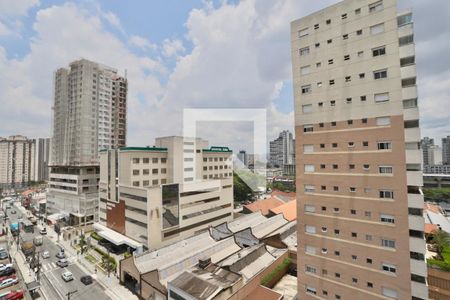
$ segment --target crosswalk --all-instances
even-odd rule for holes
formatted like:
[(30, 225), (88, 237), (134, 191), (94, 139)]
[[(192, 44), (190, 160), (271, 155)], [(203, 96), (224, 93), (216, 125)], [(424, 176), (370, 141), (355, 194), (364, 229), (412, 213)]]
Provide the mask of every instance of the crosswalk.
[[(58, 268), (61, 268), (55, 263), (57, 262), (45, 262), (45, 261), (41, 263), (41, 271), (44, 272), (48, 272)], [(69, 261), (69, 265), (75, 263), (76, 259), (76, 257), (70, 257), (66, 259)]]

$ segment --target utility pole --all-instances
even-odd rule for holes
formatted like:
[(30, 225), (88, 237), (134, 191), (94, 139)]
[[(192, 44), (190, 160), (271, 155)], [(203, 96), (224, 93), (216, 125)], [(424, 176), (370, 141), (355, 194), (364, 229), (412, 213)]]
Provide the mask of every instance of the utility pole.
[(70, 296), (75, 293), (77, 292), (77, 290), (73, 290), (75, 291), (69, 292), (66, 294), (67, 298), (67, 300), (70, 300)]

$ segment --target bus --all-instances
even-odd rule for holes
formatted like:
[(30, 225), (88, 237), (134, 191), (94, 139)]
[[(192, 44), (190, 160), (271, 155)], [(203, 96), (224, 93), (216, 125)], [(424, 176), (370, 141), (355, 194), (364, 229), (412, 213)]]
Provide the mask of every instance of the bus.
[(20, 223), (22, 223), (22, 228), (25, 232), (29, 232), (34, 233), (34, 225), (30, 222), (32, 221), (26, 220), (24, 220)]

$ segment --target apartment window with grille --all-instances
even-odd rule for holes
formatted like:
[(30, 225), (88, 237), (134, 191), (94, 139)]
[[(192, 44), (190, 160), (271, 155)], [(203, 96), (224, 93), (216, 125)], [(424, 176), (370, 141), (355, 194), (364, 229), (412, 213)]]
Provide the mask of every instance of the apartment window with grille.
[(392, 143), (389, 141), (384, 141), (376, 143), (378, 144), (378, 150), (385, 150), (392, 149)]
[(396, 266), (394, 265), (383, 263), (382, 266), (382, 270), (387, 272), (396, 273)]
[(320, 47), (320, 43), (315, 43), (315, 48), (319, 48)]
[(393, 172), (393, 167), (391, 166), (379, 166), (379, 173), (382, 174), (392, 174)]
[(360, 79), (364, 79), (365, 77), (365, 73), (360, 73), (359, 76)]
[(329, 44), (331, 44), (332, 43), (332, 39), (328, 39), (327, 42)]
[(399, 40), (399, 46), (403, 46), (414, 43), (414, 35), (407, 35), (409, 36), (400, 37)]
[(363, 141), (362, 143), (363, 147), (368, 147), (369, 144), (368, 141)]
[(333, 191), (339, 191), (339, 187), (337, 186), (333, 186)]
[(356, 34), (359, 35), (357, 36), (362, 35), (363, 31), (362, 29), (358, 30), (357, 29)]
[(393, 199), (394, 197), (394, 192), (391, 190), (379, 190), (379, 198), (388, 199)]
[(344, 57), (344, 61), (350, 60), (350, 55), (345, 55)]
[(411, 56), (403, 58), (400, 59), (400, 63), (401, 67), (409, 66), (410, 65), (414, 65), (415, 63), (415, 56)]
[(335, 106), (336, 101), (335, 100), (331, 100), (330, 103), (331, 106)]
[(303, 131), (306, 132), (313, 132), (313, 125), (304, 125), (303, 128), (304, 126)]
[(385, 55), (386, 53), (386, 47), (384, 46), (379, 46), (381, 47), (373, 48), (372, 51), (373, 57)]
[(383, 239), (381, 239), (381, 246), (391, 248), (395, 248), (395, 240)]
[(302, 94), (306, 94), (311, 93), (311, 85), (305, 85), (301, 87), (301, 92)]
[(350, 125), (354, 124), (353, 123), (353, 120), (347, 120), (347, 124)]
[(351, 104), (352, 100), (352, 98), (346, 98), (346, 102), (347, 104)]
[(326, 190), (326, 186), (322, 185), (321, 188), (322, 191), (325, 191)]
[(385, 214), (380, 214), (380, 220), (381, 222), (394, 224), (395, 222), (395, 217), (391, 215)]
[(348, 38), (348, 34), (345, 34), (342, 36), (343, 40), (347, 40)]
[(312, 267), (313, 266), (306, 265), (305, 270), (305, 271), (309, 273), (314, 273), (315, 275), (316, 271), (316, 268)]
[(329, 85), (334, 85), (335, 84), (335, 80), (329, 80)]
[(362, 96), (360, 96), (360, 101), (366, 101), (366, 96), (364, 95)]
[(361, 12), (361, 8), (357, 8), (359, 9), (355, 9), (355, 15), (359, 15)]
[(330, 25), (331, 23), (331, 19), (327, 19), (326, 22), (327, 25)]
[(387, 69), (381, 69), (383, 70), (379, 70), (373, 71), (374, 79), (376, 80), (380, 79), (387, 78)]
[(319, 29), (319, 24), (315, 24), (314, 27), (314, 29)]
[(369, 4), (369, 13), (372, 13), (377, 12), (383, 10), (383, 1), (378, 1), (376, 2), (375, 2), (371, 4)]
[(416, 77), (414, 77), (410, 78), (402, 79), (402, 87), (408, 87), (416, 85)]
[(310, 52), (309, 47), (305, 47), (300, 49), (299, 50), (299, 55), (301, 56), (308, 55)]
[(345, 78), (345, 82), (350, 82), (351, 80), (351, 76), (346, 76)]
[(315, 206), (311, 205), (305, 205), (304, 208), (305, 208), (305, 212), (315, 213)]
[(336, 126), (336, 122), (334, 120), (332, 123), (331, 121), (331, 126), (335, 127)]
[(304, 28), (306, 29), (299, 30), (298, 33), (299, 38), (304, 37), (309, 35), (309, 33), (308, 28)]
[(334, 60), (333, 59), (329, 59), (328, 62), (329, 65), (333, 64)]

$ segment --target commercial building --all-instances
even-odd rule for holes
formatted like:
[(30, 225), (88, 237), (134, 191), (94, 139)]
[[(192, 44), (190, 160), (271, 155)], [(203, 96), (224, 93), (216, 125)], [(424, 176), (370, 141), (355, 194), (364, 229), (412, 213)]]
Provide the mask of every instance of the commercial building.
[(291, 31), (295, 112), (297, 169), (298, 237), (300, 244), (298, 252), (298, 282), (299, 298), (306, 299), (428, 299), (427, 270), (424, 258), (425, 249), (423, 209), (422, 181), (419, 118), (417, 103), (416, 71), (412, 11), (398, 13), (396, 0), (344, 0), (334, 5), (292, 22)]
[(119, 76), (115, 69), (84, 59), (71, 62), (69, 69), (60, 67), (55, 73), (54, 82), (53, 131), (48, 200), (47, 204), (48, 214), (58, 214), (67, 216), (71, 224), (90, 223), (97, 220), (99, 167), (98, 150), (113, 149), (125, 146), (126, 142), (126, 124), (127, 82), (126, 78)]
[(439, 164), (441, 165), (432, 165), (424, 166), (423, 172), (426, 174), (450, 174), (450, 165), (445, 165)]
[(424, 137), (421, 141), (421, 147), (423, 154), (423, 167), (425, 168), (428, 166), (438, 165), (442, 165), (443, 158), (442, 155), (442, 150), (439, 146), (434, 144), (434, 139), (431, 139), (427, 137)]
[(446, 136), (448, 137), (442, 138), (442, 156), (443, 164), (450, 165), (450, 136)]
[(96, 230), (102, 235), (101, 231), (105, 231), (104, 237), (114, 242), (104, 229), (106, 227), (139, 242), (149, 249), (155, 249), (201, 232), (214, 225), (232, 220), (233, 206), (233, 180), (232, 151), (226, 147), (208, 147), (208, 142), (201, 139), (174, 137), (156, 138), (155, 147), (124, 147), (119, 149), (100, 152), (100, 202), (99, 215), (100, 227), (96, 224)]
[(50, 138), (36, 138), (35, 161), (35, 181), (47, 181), (49, 178), (49, 170), (50, 148)]
[(14, 188), (25, 186), (31, 181), (35, 181), (35, 158), (36, 144), (35, 140), (19, 135), (17, 135), (6, 138), (0, 137), (0, 187), (5, 189)]
[(283, 130), (285, 131), (280, 132), (279, 137), (269, 143), (269, 163), (273, 166), (283, 167), (286, 164), (294, 164), (294, 146), (295, 142), (293, 139), (292, 133), (287, 130)]

